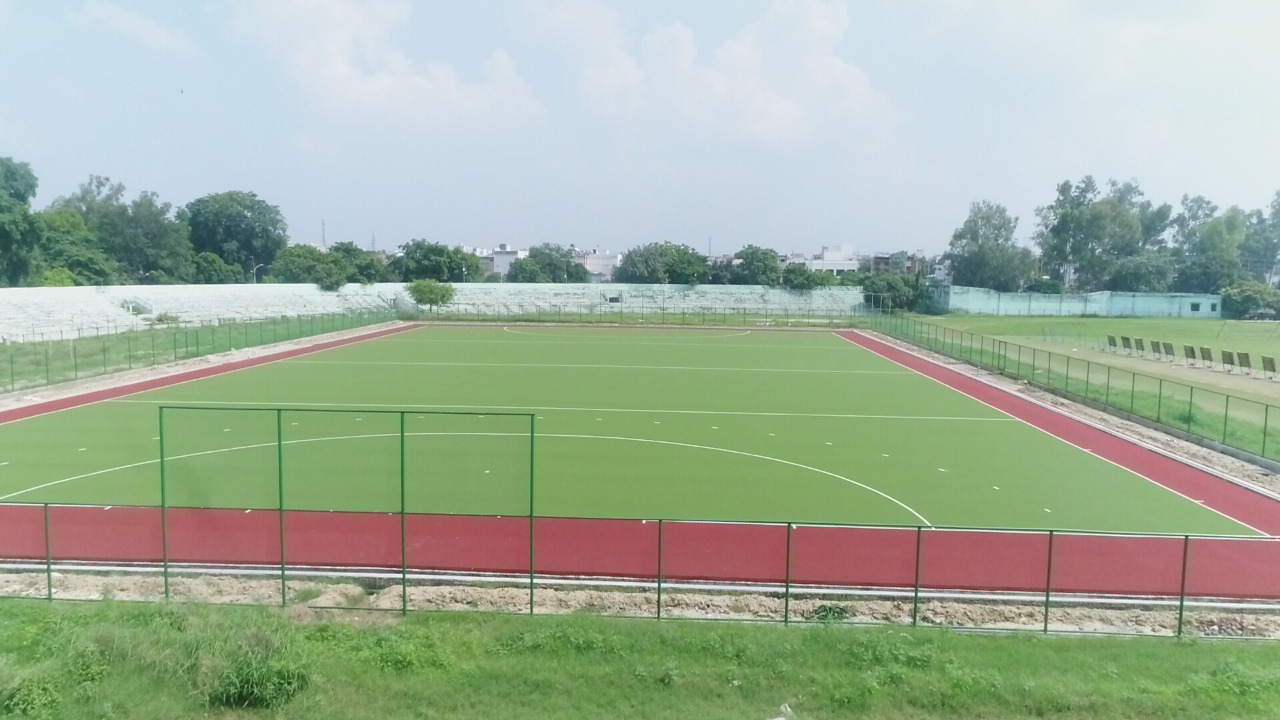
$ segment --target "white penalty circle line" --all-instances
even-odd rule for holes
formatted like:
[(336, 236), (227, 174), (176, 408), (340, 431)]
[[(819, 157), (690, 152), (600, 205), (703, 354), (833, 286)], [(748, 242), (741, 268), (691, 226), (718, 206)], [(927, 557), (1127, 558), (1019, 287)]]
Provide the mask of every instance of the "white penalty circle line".
[[(732, 333), (722, 332), (707, 335), (699, 334), (695, 335), (691, 334), (678, 336), (644, 336), (645, 328), (625, 326), (607, 326), (600, 328), (586, 328), (588, 333), (608, 329), (622, 329), (639, 331), (638, 337), (645, 339), (706, 339), (736, 337), (751, 334), (751, 330)], [(508, 333), (536, 337), (562, 337), (575, 338), (588, 337), (586, 333), (526, 332), (512, 329), (508, 326), (503, 326), (502, 330)], [(616, 339), (616, 335), (611, 337)]]
[[(774, 457), (724, 448), (673, 441), (616, 436), (607, 436), (572, 434), (538, 434), (540, 438), (586, 439), (623, 441), (675, 446), (718, 452), (769, 461), (802, 469), (828, 476), (861, 488), (892, 502), (916, 517), (926, 526), (933, 526), (928, 520), (913, 508), (894, 497), (876, 488), (829, 471)], [(372, 434), (309, 438), (256, 444), (217, 449), (167, 457), (166, 461), (178, 460), (236, 451), (305, 443), (374, 438), (400, 437), (400, 433), (380, 433)], [(0, 501), (5, 501), (24, 494), (74, 481), (118, 471), (160, 463), (159, 458), (105, 469), (50, 482), (1, 496)], [(405, 433), (405, 436), (478, 436), (501, 437), (528, 437), (527, 433), (426, 432), (414, 433)]]

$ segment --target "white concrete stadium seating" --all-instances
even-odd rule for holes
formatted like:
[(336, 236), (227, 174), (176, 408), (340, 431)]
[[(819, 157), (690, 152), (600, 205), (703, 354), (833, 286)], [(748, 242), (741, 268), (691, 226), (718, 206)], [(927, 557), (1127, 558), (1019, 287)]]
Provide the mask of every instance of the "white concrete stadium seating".
[[(270, 317), (357, 312), (387, 308), (408, 303), (402, 284), (349, 285), (337, 292), (324, 292), (312, 285), (289, 284), (83, 287), (69, 288), (0, 288), (0, 341), (13, 342), (95, 335), (145, 327), (150, 320), (163, 313), (187, 324)], [(607, 284), (457, 284), (454, 306), (463, 311), (497, 315), (558, 308), (580, 312), (680, 310), (729, 310), (832, 313), (856, 312), (864, 302), (859, 288), (830, 288), (803, 293), (755, 286), (662, 286)]]

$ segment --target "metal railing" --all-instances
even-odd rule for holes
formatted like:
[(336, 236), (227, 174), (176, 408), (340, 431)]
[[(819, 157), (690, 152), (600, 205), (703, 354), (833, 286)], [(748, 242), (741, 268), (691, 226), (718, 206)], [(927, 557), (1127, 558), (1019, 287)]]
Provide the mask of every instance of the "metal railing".
[[(294, 510), (0, 504), (0, 596), (81, 599), (189, 600), (313, 605), (328, 583), (359, 583), (365, 601), (347, 606), (408, 612), (456, 607), (444, 596), (462, 587), (476, 589), (466, 607), (531, 613), (579, 611), (646, 616), (795, 621), (873, 622), (1055, 632), (1261, 635), (1280, 631), (1260, 618), (1280, 611), (1280, 538), (1140, 535), (957, 528), (712, 522), (673, 520)], [(1095, 614), (1087, 622), (1078, 616), (1087, 609)]]
[(1117, 413), (1140, 418), (1169, 430), (1180, 432), (1269, 460), (1280, 460), (1280, 408), (1265, 402), (1169, 380), (1081, 358), (949, 328), (901, 315), (880, 315), (872, 318), (872, 327), (879, 332), (911, 344), (1013, 378), (1019, 379), (1066, 397), (1089, 402)]
[(238, 318), (206, 321), (193, 325), (158, 326), (110, 333), (87, 333), (66, 339), (7, 344), (0, 348), (0, 393), (25, 390), (215, 354), (367, 326), (396, 319), (394, 313), (387, 311), (335, 314), (305, 315), (247, 320)]
[(750, 328), (755, 327), (852, 327), (867, 324), (866, 316), (874, 310), (869, 306), (858, 306), (843, 310), (823, 309), (744, 307), (684, 307), (626, 304), (613, 305), (528, 305), (500, 304), (496, 305), (456, 304), (432, 308), (422, 308), (420, 312), (407, 311), (406, 317), (434, 321), (643, 325), (677, 325)]

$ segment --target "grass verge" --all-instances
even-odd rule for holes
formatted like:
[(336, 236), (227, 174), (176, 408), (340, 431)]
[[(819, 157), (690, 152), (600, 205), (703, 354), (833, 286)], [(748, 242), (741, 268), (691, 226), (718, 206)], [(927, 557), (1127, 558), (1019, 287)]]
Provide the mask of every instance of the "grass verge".
[(624, 620), (579, 616), (527, 618), (464, 613), (372, 618), (356, 613), (289, 615), (261, 608), (125, 604), (57, 605), (15, 600), (0, 605), (0, 717), (87, 718), (305, 717), (311, 719), (358, 717), (645, 718), (828, 718), (858, 716), (882, 718), (1133, 718), (1272, 717), (1280, 702), (1280, 646), (1271, 643), (1181, 642), (1162, 640), (996, 636), (823, 626), (792, 627)]

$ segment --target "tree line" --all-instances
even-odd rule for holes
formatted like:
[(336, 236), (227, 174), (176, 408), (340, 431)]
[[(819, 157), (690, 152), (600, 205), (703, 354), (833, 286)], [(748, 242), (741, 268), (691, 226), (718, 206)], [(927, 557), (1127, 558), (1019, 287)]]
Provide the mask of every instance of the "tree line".
[[(352, 242), (338, 242), (324, 249), (305, 244), (289, 244), (287, 224), (279, 208), (250, 192), (232, 191), (210, 194), (178, 207), (147, 191), (128, 198), (125, 186), (106, 177), (92, 176), (69, 195), (59, 197), (43, 210), (30, 207), (39, 183), (28, 164), (0, 156), (0, 286), (44, 286), (270, 282), (315, 284), (330, 291), (349, 283), (434, 281), (438, 283), (493, 282), (548, 283), (583, 283), (591, 279), (578, 251), (548, 242), (533, 247), (503, 274), (484, 272), (480, 258), (465, 249), (420, 239), (411, 239), (392, 257), (364, 249)], [(894, 307), (911, 308), (924, 291), (918, 278), (906, 272), (906, 252), (891, 258), (892, 272), (871, 274), (867, 268), (838, 277), (785, 260), (776, 250), (750, 245), (728, 258), (711, 259), (686, 245), (657, 241), (627, 252), (613, 276), (615, 282), (654, 284), (727, 284), (758, 285), (802, 291), (835, 285), (863, 286), (868, 292), (890, 296)]]
[(1015, 237), (1019, 221), (1004, 206), (987, 200), (973, 203), (963, 224), (954, 231), (945, 258), (950, 261), (952, 283), (1003, 291), (1091, 291), (1222, 293), (1225, 311), (1240, 316), (1267, 317), (1280, 310), (1280, 292), (1273, 287), (1280, 258), (1280, 191), (1266, 209), (1245, 210), (1235, 206), (1224, 209), (1204, 197), (1184, 195), (1177, 206), (1150, 201), (1135, 182), (1108, 181), (1103, 187), (1088, 175), (1077, 182), (1061, 182), (1051, 203), (1036, 209), (1036, 226), (1031, 237), (1035, 249), (1020, 245)]

